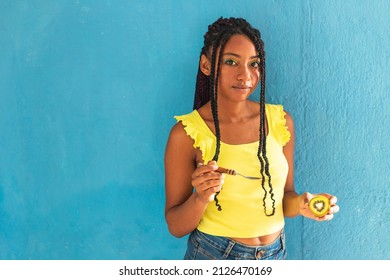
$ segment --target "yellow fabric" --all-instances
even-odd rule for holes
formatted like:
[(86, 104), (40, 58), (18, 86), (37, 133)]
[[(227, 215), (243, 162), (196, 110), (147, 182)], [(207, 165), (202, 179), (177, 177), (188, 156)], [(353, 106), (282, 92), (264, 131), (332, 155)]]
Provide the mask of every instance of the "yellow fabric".
[[(199, 230), (206, 233), (219, 236), (246, 238), (261, 236), (276, 232), (284, 227), (284, 220), (282, 204), (286, 179), (288, 171), (288, 164), (283, 152), (283, 146), (290, 140), (290, 134), (286, 126), (285, 113), (281, 105), (266, 104), (266, 115), (268, 123), (267, 147), (267, 155), (270, 165), (271, 182), (273, 187), (276, 211), (274, 216), (268, 217), (264, 214), (263, 199), (265, 193), (261, 187), (261, 180), (249, 180), (238, 176), (226, 175), (224, 184), (218, 198), (223, 211), (218, 211), (215, 202), (210, 202), (198, 226)], [(220, 152), (218, 162), (219, 166), (235, 170), (239, 173), (251, 176), (260, 177), (260, 165), (257, 155), (258, 141), (252, 143), (236, 145), (232, 145), (221, 142)], [(212, 159), (215, 152), (216, 138), (196, 109), (189, 114), (175, 117), (177, 121), (181, 121), (185, 128), (186, 133), (194, 140), (194, 147), (200, 149), (205, 164)], [(269, 192), (266, 201), (267, 214), (272, 213), (272, 203)], [(266, 183), (267, 192), (270, 189)]]

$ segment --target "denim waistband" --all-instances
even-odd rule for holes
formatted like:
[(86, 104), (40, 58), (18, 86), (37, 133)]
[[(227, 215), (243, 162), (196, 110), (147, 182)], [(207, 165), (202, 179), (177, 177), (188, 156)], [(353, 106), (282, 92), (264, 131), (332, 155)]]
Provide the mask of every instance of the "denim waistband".
[(226, 258), (229, 256), (234, 256), (238, 258), (247, 257), (247, 258), (262, 259), (266, 258), (275, 254), (276, 251), (285, 250), (285, 234), (283, 229), (279, 236), (276, 240), (269, 244), (257, 246), (249, 246), (225, 237), (210, 235), (206, 233), (200, 231), (196, 229), (192, 234), (195, 239), (200, 239), (207, 243), (210, 246), (224, 254), (223, 257)]

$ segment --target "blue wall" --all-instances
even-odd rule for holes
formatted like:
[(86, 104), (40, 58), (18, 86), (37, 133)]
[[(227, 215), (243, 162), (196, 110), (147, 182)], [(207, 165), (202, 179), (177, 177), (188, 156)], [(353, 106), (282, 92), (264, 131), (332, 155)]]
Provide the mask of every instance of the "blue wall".
[(0, 259), (181, 259), (186, 239), (177, 239), (169, 235), (164, 218), (164, 181), (163, 158), (166, 140), (175, 115), (191, 111), (199, 52), (207, 25), (221, 16), (242, 16), (262, 31), (267, 53), (268, 102), (283, 104), (294, 116), (296, 129), (296, 187), (298, 191), (329, 192), (338, 196), (341, 212), (331, 223), (318, 223), (300, 218), (287, 219), (289, 259), (390, 259), (390, 211), (389, 148), (390, 38), (389, 1), (221, 1), (91, 1), (0, 1)]

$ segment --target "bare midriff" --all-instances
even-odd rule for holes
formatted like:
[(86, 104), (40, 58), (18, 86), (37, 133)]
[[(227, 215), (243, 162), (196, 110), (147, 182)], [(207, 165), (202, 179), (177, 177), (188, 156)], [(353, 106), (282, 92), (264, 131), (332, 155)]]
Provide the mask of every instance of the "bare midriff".
[(274, 233), (268, 235), (251, 238), (230, 238), (230, 239), (238, 242), (247, 246), (261, 246), (265, 245), (270, 244), (276, 240), (280, 235), (282, 230), (281, 230)]

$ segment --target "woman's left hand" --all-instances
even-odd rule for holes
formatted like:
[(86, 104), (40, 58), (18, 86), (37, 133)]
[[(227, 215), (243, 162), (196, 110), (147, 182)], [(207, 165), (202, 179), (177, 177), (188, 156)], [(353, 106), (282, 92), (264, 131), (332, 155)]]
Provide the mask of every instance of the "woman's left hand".
[(323, 196), (324, 196), (328, 198), (330, 202), (330, 208), (328, 212), (324, 216), (320, 217), (316, 216), (310, 209), (309, 204), (310, 200), (314, 197), (318, 195), (314, 194), (311, 194), (307, 192), (306, 192), (299, 196), (299, 211), (302, 216), (318, 221), (330, 221), (339, 210), (339, 206), (335, 203), (337, 203), (337, 199), (335, 196), (325, 193), (319, 194)]

